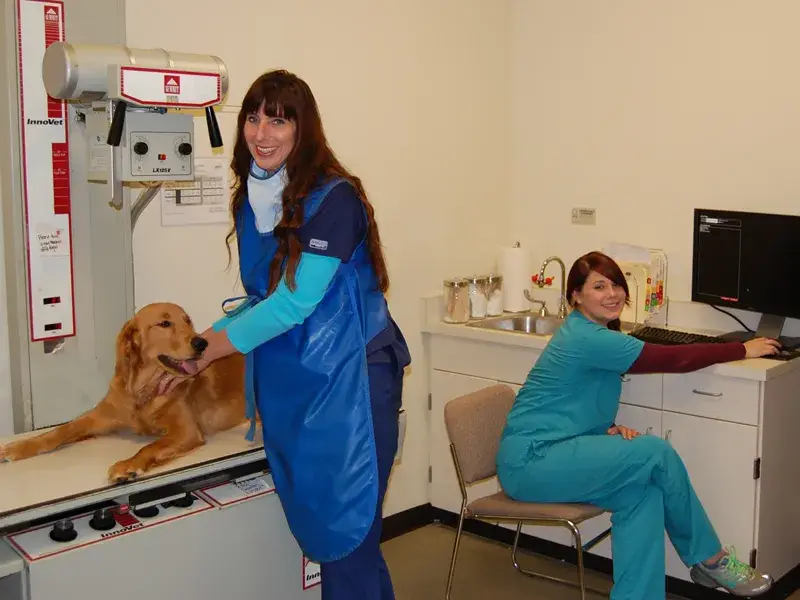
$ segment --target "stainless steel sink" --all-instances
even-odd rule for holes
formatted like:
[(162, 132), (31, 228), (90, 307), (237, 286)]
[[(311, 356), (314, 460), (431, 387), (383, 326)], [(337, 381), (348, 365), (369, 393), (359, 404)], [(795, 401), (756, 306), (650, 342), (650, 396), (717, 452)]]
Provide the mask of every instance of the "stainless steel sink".
[[(468, 327), (497, 330), (534, 335), (551, 335), (564, 321), (554, 316), (541, 317), (536, 313), (522, 313), (524, 314), (507, 315), (479, 320), (467, 324)], [(540, 333), (537, 333), (536, 321), (543, 321), (539, 327)]]

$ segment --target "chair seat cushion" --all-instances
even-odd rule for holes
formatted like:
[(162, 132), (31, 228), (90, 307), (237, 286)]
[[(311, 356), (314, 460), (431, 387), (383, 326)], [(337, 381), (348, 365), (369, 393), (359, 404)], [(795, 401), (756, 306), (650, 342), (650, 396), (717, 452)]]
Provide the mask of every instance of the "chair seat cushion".
[(502, 492), (479, 498), (468, 504), (467, 509), (468, 514), (475, 517), (488, 516), (525, 519), (532, 518), (557, 519), (567, 519), (576, 523), (601, 515), (606, 511), (602, 509), (588, 504), (569, 503), (539, 503), (519, 502), (511, 499)]

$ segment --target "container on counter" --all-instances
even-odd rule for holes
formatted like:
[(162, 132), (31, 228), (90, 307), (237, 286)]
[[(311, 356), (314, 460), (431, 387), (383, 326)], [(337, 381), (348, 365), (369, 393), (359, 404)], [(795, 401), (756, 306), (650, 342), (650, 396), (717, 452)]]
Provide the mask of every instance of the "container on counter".
[(443, 320), (448, 323), (467, 323), (470, 318), (470, 284), (469, 280), (462, 278), (446, 279), (443, 284), (443, 291), (444, 313)]
[(488, 276), (475, 276), (469, 279), (470, 318), (483, 318), (487, 316), (488, 294)]
[(487, 278), (487, 296), (488, 300), (487, 305), (487, 316), (498, 316), (502, 315), (504, 311), (503, 304), (503, 287), (502, 285), (503, 279), (502, 275), (496, 274), (489, 274)]

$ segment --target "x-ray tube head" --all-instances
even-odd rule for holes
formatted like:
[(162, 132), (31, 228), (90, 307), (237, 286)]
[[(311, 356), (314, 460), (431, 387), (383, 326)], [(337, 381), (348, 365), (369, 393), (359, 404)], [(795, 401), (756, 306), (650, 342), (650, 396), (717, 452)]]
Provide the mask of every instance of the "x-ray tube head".
[(42, 64), (42, 76), (46, 91), (51, 97), (66, 100), (98, 100), (106, 98), (109, 93), (109, 67), (137, 67), (141, 69), (148, 69), (210, 73), (220, 77), (220, 100), (226, 96), (229, 80), (227, 68), (221, 58), (211, 55), (194, 54), (173, 52), (162, 49), (139, 49), (115, 45), (94, 45), (57, 42), (47, 47)]

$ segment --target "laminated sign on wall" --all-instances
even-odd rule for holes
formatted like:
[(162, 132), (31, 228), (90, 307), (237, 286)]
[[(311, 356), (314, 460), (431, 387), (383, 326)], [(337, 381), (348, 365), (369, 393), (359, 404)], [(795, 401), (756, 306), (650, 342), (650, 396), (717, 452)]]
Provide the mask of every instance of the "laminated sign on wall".
[(321, 569), (319, 564), (304, 556), (303, 557), (303, 589), (307, 590), (321, 584)]
[(62, 1), (17, 0), (17, 17), (19, 96), (21, 123), (23, 192), (28, 270), (28, 291), (30, 310), (30, 339), (36, 341), (75, 336), (74, 288), (71, 226), (71, 211), (67, 105), (65, 101), (48, 97), (42, 78), (42, 62), (46, 47), (55, 42), (64, 41), (65, 31), (64, 5)]

